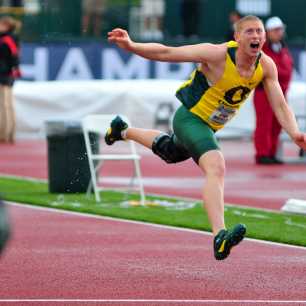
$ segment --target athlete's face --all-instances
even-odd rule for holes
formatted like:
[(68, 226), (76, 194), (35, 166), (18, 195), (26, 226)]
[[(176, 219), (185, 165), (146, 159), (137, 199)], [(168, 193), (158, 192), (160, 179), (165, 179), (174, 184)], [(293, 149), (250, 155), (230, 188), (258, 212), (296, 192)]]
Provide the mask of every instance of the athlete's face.
[(257, 56), (258, 54), (261, 50), (266, 39), (265, 31), (264, 28), (263, 24), (259, 21), (254, 20), (256, 21), (247, 21), (243, 23), (239, 31), (235, 33), (235, 38), (239, 45), (239, 46), (247, 55), (252, 56)]

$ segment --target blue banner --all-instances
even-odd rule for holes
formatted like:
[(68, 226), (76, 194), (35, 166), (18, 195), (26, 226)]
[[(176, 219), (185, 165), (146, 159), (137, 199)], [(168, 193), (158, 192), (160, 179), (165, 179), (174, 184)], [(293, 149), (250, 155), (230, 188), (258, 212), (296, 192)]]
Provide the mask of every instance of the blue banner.
[(191, 63), (180, 63), (182, 64), (155, 62), (144, 59), (136, 55), (128, 53), (114, 46), (95, 43), (61, 43), (39, 44), (24, 43), (21, 48), (21, 68), (23, 75), (23, 79), (30, 80), (69, 80), (110, 79), (147, 79), (151, 78), (164, 79), (186, 79), (194, 69), (195, 65)]
[[(52, 43), (46, 44), (24, 43), (21, 47), (21, 70), (23, 74), (23, 79), (28, 80), (46, 81), (47, 80), (79, 80), (102, 79), (178, 79), (180, 80), (187, 79), (195, 66), (193, 63), (169, 63), (150, 61), (133, 54), (128, 53), (112, 45), (95, 42), (85, 43), (72, 43)], [(291, 49), (294, 59), (297, 77), (306, 81), (306, 52), (301, 48)]]

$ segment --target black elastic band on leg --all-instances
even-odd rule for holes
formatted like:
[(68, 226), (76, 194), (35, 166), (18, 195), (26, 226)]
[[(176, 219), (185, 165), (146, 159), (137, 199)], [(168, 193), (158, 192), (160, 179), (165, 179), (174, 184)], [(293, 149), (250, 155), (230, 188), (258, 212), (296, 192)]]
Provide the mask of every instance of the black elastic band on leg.
[(162, 159), (168, 163), (175, 163), (188, 159), (190, 156), (188, 152), (182, 147), (177, 145), (174, 140), (175, 135), (169, 136), (168, 134), (162, 133), (155, 138), (152, 145), (152, 149), (153, 153), (157, 155)]

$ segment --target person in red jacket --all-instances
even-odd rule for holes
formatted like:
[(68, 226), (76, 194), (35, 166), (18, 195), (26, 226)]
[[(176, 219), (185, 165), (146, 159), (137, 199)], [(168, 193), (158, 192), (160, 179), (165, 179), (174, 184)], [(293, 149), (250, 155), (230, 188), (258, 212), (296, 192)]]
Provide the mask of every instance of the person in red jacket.
[[(255, 158), (256, 164), (266, 164), (270, 165), (277, 164), (282, 164), (282, 161), (276, 158), (276, 154), (281, 127), (277, 120), (269, 103), (262, 84), (256, 88), (254, 96), (254, 103), (256, 114), (256, 126), (254, 136), (254, 142), (256, 153)], [(293, 61), (288, 49), (284, 43), (285, 26), (279, 17), (272, 17), (267, 20), (265, 25), (267, 38), (266, 42), (264, 45), (263, 50), (267, 55), (271, 57), (277, 66), (279, 82), (284, 95), (286, 95), (291, 77), (293, 66)]]
[(17, 34), (22, 24), (16, 19), (9, 16), (2, 16), (0, 19), (0, 143), (5, 142), (14, 143), (15, 141), (16, 123), (12, 88), (16, 78), (20, 77), (19, 62), (19, 44)]

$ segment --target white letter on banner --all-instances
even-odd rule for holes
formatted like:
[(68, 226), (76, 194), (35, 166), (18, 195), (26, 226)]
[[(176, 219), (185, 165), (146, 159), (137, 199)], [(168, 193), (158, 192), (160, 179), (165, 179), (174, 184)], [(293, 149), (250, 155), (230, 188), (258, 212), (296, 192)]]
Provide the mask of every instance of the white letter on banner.
[[(177, 79), (179, 80), (188, 78), (191, 73), (195, 67), (193, 63), (180, 63), (176, 64), (164, 62), (157, 62), (156, 65), (156, 78), (161, 79)], [(177, 66), (177, 69), (170, 69), (174, 64), (176, 68)]]
[(299, 57), (299, 72), (301, 77), (304, 82), (306, 81), (306, 53), (305, 51), (301, 51), (303, 52), (300, 52)]
[(114, 49), (105, 49), (102, 55), (102, 78), (107, 79), (129, 79), (133, 78), (140, 79), (145, 79), (149, 77), (149, 61), (136, 55), (132, 55), (126, 64), (120, 56), (118, 51)]
[(60, 69), (56, 78), (58, 80), (84, 80), (93, 79), (93, 77), (89, 66), (85, 56), (81, 48), (72, 48), (70, 49), (69, 49), (65, 57), (62, 65)]
[(47, 48), (43, 47), (39, 47), (34, 49), (33, 54), (33, 59), (34, 63), (32, 64), (22, 64), (20, 65), (20, 69), (22, 73), (22, 77), (26, 79), (32, 79), (36, 81), (44, 81), (48, 79), (48, 64), (49, 52)]

